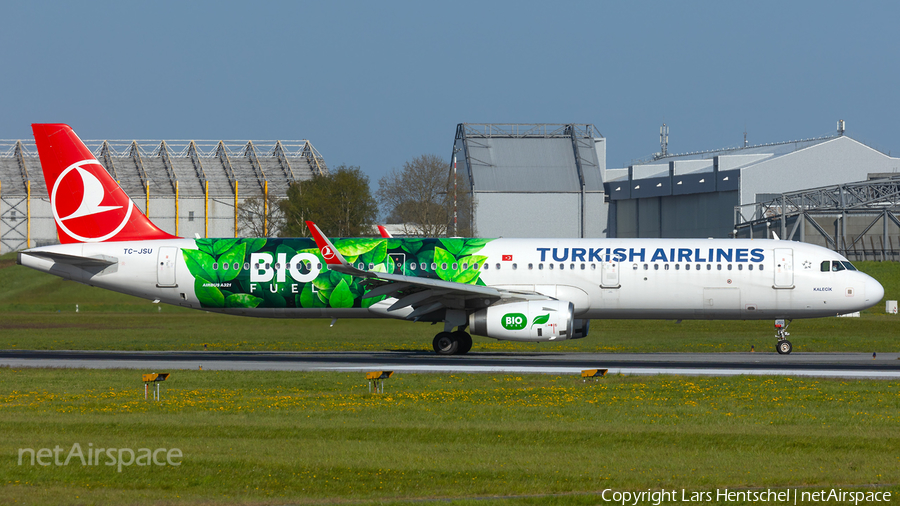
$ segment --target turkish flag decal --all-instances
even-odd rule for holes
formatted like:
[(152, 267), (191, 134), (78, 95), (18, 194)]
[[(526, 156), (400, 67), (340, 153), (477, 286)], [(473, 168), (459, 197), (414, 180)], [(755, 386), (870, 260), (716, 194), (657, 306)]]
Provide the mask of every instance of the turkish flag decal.
[(513, 260), (513, 256), (511, 255), (502, 255), (502, 261), (511, 261)]

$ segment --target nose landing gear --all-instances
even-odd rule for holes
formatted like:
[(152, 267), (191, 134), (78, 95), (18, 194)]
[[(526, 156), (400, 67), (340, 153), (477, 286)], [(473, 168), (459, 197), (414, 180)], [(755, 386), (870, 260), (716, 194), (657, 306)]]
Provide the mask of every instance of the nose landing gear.
[(775, 320), (776, 338), (777, 336), (776, 351), (780, 354), (790, 354), (792, 350), (792, 344), (785, 338), (790, 335), (787, 331), (788, 327), (792, 320), (777, 319), (779, 320)]

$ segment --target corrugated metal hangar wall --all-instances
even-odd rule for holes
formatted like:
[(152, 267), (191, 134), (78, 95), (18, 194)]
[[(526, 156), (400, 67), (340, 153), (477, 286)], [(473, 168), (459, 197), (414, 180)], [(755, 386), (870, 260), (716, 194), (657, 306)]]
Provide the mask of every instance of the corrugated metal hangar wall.
[(867, 180), (869, 173), (888, 173), (900, 171), (900, 161), (840, 133), (835, 136), (815, 139), (681, 155), (658, 156), (652, 161), (622, 169), (608, 169), (606, 187), (610, 197), (609, 226), (611, 237), (728, 237), (734, 233), (736, 221), (735, 207), (772, 199), (772, 195), (818, 187)]
[[(238, 235), (236, 207), (247, 198), (268, 196), (283, 199), (291, 182), (312, 178), (313, 174), (328, 172), (324, 160), (307, 140), (295, 141), (84, 141), (99, 161), (139, 207), (157, 226), (170, 233), (182, 236), (234, 237)], [(31, 247), (58, 243), (57, 233), (38, 155), (34, 142), (0, 141), (0, 254)]]
[(479, 124), (461, 123), (457, 127), (454, 149), (458, 170), (467, 177), (473, 194), (475, 233), (482, 237), (605, 237), (607, 222), (602, 175), (605, 169), (605, 140), (592, 124)]

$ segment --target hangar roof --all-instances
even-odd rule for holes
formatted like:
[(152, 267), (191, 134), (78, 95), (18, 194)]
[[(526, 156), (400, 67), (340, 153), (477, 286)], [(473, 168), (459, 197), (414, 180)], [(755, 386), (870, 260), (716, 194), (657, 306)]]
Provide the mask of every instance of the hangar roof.
[[(764, 144), (742, 147), (727, 148), (678, 154), (658, 155), (647, 161), (636, 163), (632, 165), (634, 179), (662, 177), (669, 175), (669, 163), (674, 162), (675, 175), (694, 173), (712, 172), (714, 159), (719, 158), (719, 170), (729, 170), (741, 168), (766, 160), (790, 154), (838, 138), (838, 135), (808, 139)], [(610, 176), (609, 180), (623, 180), (628, 179), (627, 171), (616, 170), (614, 179)]]
[(601, 168), (606, 163), (598, 155), (595, 144), (605, 141), (593, 125), (585, 124), (470, 124), (464, 123), (457, 126), (456, 149), (476, 192), (580, 192), (583, 184), (586, 191), (603, 191)]
[[(85, 140), (85, 144), (131, 198), (138, 198), (148, 191), (154, 197), (175, 195), (176, 181), (180, 196), (203, 196), (208, 182), (210, 197), (233, 196), (236, 183), (241, 196), (261, 195), (266, 181), (270, 192), (284, 193), (291, 181), (308, 179), (317, 173), (328, 173), (323, 157), (307, 141), (143, 141)], [(31, 194), (36, 197), (44, 197), (48, 195), (34, 141), (0, 140), (0, 194), (22, 196), (26, 195), (26, 181), (31, 181)]]

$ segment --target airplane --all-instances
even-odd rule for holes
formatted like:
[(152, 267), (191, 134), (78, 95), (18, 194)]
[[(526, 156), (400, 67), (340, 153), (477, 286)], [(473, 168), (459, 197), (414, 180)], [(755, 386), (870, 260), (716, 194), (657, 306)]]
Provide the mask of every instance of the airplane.
[(577, 339), (587, 336), (591, 319), (693, 319), (776, 320), (776, 352), (788, 355), (792, 350), (786, 327), (793, 319), (835, 316), (867, 309), (883, 299), (883, 287), (836, 252), (812, 244), (768, 239), (673, 239), (343, 238), (328, 239), (314, 223), (306, 222), (314, 238), (180, 238), (159, 229), (142, 213), (67, 124), (33, 124), (33, 130), (50, 198), (60, 244), (22, 250), (16, 259), (19, 264), (74, 281), (169, 304), (234, 315), (279, 318), (371, 318), (388, 318), (444, 324), (431, 343), (438, 355), (466, 354), (472, 347), (471, 334), (502, 340), (532, 342)]

